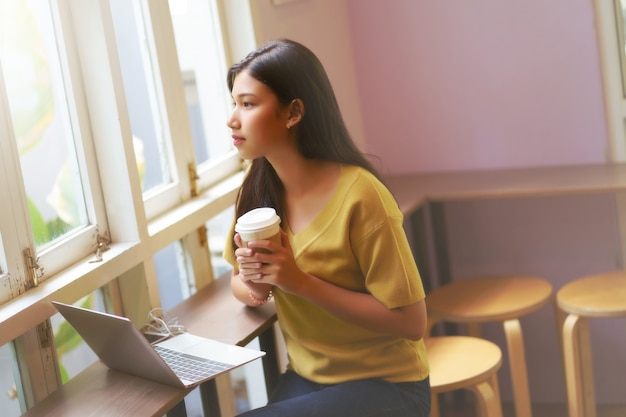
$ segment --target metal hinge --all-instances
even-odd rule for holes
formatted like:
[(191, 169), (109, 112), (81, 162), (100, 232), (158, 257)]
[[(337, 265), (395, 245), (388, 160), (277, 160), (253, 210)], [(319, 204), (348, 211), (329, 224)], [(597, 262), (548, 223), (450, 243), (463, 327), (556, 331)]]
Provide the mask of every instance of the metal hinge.
[(208, 232), (207, 228), (205, 225), (201, 226), (197, 229), (199, 244), (202, 248), (207, 246), (208, 238)]
[(23, 250), (23, 254), (25, 261), (29, 284), (32, 287), (36, 287), (40, 284), (40, 279), (44, 274), (44, 268), (40, 266), (38, 262), (39, 258), (34, 256), (30, 247)]
[(188, 166), (188, 172), (190, 184), (190, 193), (192, 197), (194, 197), (198, 195), (197, 181), (199, 177), (197, 174), (196, 167), (194, 163), (189, 163)]
[(51, 325), (50, 320), (46, 320), (37, 326), (38, 335), (39, 339), (40, 347), (43, 348), (47, 348), (51, 346), (52, 340), (52, 329)]
[(111, 243), (111, 239), (109, 238), (108, 231), (105, 231), (104, 235), (97, 233), (96, 236), (96, 242), (95, 259), (89, 261), (89, 263), (101, 262), (103, 259), (102, 255), (105, 251), (109, 250), (109, 244)]

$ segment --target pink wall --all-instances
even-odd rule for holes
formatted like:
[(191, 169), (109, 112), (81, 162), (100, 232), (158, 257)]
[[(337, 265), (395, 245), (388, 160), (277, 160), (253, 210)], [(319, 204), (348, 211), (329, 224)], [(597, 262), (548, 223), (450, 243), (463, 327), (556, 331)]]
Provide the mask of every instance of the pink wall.
[(600, 71), (592, 2), (588, 0), (533, 0), (506, 2), (487, 0), (457, 1), (431, 1), (397, 0), (382, 2), (378, 0), (348, 0), (352, 38), (368, 151), (380, 156), (389, 172), (433, 171), (604, 162), (607, 143)]

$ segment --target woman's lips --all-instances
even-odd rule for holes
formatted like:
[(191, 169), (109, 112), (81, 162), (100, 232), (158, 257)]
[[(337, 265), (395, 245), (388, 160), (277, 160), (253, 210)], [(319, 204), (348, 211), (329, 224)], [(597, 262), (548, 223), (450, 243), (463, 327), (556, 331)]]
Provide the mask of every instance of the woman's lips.
[(233, 141), (233, 145), (236, 146), (237, 146), (243, 143), (246, 140), (242, 137), (238, 137), (240, 136), (233, 135), (232, 137)]

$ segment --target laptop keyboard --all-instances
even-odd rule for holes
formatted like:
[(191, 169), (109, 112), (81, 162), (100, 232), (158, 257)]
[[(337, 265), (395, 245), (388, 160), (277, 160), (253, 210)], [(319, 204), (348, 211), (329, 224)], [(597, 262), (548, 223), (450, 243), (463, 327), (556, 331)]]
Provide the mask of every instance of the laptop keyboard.
[(157, 345), (154, 348), (175, 373), (179, 378), (194, 382), (200, 381), (226, 370), (232, 368), (232, 365), (195, 356), (176, 351)]

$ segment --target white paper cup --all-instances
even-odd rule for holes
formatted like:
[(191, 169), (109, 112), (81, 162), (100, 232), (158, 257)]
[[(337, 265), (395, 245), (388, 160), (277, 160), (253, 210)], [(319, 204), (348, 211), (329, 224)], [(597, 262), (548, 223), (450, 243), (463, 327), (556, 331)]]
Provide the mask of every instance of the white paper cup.
[[(240, 234), (244, 246), (247, 247), (247, 242), (258, 240), (270, 240), (280, 245), (281, 244), (280, 229), (280, 223), (281, 219), (273, 208), (265, 207), (251, 210), (238, 218), (235, 227), (235, 231)], [(255, 251), (263, 252), (266, 250), (261, 248), (256, 248)]]

